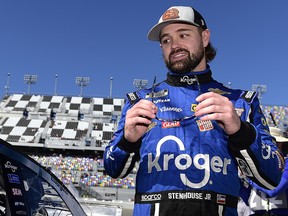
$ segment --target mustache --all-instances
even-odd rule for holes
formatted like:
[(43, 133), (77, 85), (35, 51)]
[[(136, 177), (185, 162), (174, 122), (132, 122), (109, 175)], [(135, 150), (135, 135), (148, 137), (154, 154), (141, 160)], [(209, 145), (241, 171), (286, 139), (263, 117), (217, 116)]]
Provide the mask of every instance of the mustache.
[(171, 56), (179, 52), (185, 52), (189, 54), (190, 54), (188, 50), (183, 48), (180, 48), (172, 50), (170, 54), (169, 53), (169, 58), (171, 58)]

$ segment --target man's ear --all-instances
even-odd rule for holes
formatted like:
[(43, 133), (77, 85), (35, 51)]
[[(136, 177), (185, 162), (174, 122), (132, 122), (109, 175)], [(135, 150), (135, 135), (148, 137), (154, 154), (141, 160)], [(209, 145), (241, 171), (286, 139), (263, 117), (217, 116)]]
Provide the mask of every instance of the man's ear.
[(203, 30), (202, 34), (202, 38), (204, 47), (207, 47), (210, 41), (210, 33), (209, 29), (204, 29), (206, 30)]

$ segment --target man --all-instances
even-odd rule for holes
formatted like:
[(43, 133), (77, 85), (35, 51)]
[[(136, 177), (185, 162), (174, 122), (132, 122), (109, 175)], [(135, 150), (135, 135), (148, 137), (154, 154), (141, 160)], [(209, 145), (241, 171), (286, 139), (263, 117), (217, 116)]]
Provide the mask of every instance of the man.
[(276, 141), (276, 143), (280, 151), (283, 153), (284, 157), (287, 157), (288, 151), (288, 139), (285, 135), (284, 133), (280, 128), (276, 127), (269, 127), (270, 133), (275, 139)]
[(270, 127), (270, 134), (275, 138), (277, 145), (281, 151), (285, 156), (285, 166), (283, 174), (280, 182), (277, 187), (271, 190), (266, 189), (249, 180), (247, 181), (251, 184), (250, 187), (246, 187), (246, 190), (242, 190), (246, 193), (242, 193), (242, 197), (248, 204), (250, 209), (254, 211), (254, 214), (249, 215), (269, 215), (273, 216), (288, 215), (288, 166), (287, 151), (288, 139), (284, 135), (283, 131), (276, 127)]
[(106, 172), (114, 178), (122, 178), (129, 174), (137, 162), (139, 163), (136, 179), (136, 189), (134, 211), (134, 215), (237, 215), (237, 206), (240, 184), (237, 169), (237, 163), (245, 175), (265, 188), (274, 188), (280, 179), (283, 161), (269, 133), (265, 132), (268, 128), (255, 93), (248, 91), (234, 90), (227, 88), (212, 78), (212, 73), (208, 64), (215, 57), (216, 53), (210, 42), (210, 32), (202, 16), (194, 8), (182, 6), (175, 6), (168, 9), (160, 18), (158, 23), (152, 27), (148, 34), (148, 39), (160, 42), (164, 60), (169, 71), (166, 79), (150, 88), (127, 94), (127, 101), (123, 109), (118, 128), (104, 153), (104, 164)]

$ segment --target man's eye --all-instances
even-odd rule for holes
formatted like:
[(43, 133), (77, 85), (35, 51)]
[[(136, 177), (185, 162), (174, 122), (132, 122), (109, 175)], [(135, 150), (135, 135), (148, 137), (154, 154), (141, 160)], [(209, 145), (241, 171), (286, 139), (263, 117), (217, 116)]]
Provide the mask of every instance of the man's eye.
[(161, 42), (162, 45), (165, 44), (169, 43), (169, 39), (162, 39)]
[(179, 37), (184, 38), (188, 37), (188, 35), (187, 34), (183, 34)]

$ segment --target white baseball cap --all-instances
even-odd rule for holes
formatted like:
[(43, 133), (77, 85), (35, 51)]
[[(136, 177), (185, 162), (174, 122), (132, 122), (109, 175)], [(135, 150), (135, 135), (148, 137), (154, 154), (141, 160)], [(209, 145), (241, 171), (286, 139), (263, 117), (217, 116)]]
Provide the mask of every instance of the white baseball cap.
[(172, 6), (166, 11), (164, 13), (160, 18), (157, 24), (152, 27), (149, 32), (147, 36), (149, 40), (155, 41), (159, 41), (162, 28), (172, 23), (179, 23), (177, 22), (183, 23), (187, 23), (204, 29), (208, 29), (207, 28), (204, 18), (201, 15), (201, 14), (191, 7), (187, 6)]
[(279, 142), (288, 142), (288, 140), (284, 135), (283, 131), (280, 129), (276, 127), (269, 127), (270, 133), (274, 138), (275, 136), (276, 141)]

